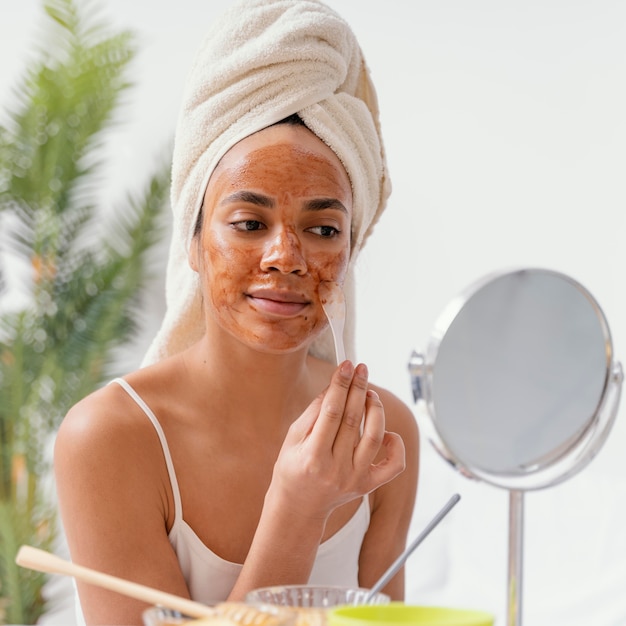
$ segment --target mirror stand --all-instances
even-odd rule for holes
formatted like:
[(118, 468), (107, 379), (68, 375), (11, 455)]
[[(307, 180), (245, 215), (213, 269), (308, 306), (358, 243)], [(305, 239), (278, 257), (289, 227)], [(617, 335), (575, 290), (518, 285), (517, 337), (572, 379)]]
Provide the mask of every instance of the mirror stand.
[(521, 626), (522, 620), (523, 560), (524, 518), (524, 491), (514, 489), (509, 491), (509, 522), (508, 555), (507, 598), (507, 606), (506, 610), (507, 620), (507, 626)]

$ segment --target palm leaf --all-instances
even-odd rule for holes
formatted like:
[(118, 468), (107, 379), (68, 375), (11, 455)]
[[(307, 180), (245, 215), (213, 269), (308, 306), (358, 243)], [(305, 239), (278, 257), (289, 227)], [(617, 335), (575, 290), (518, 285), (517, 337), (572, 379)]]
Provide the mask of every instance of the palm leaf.
[(44, 577), (17, 567), (14, 562), (16, 548), (22, 543), (48, 548), (54, 538), (55, 520), (42, 484), (50, 469), (46, 449), (68, 407), (102, 384), (116, 370), (116, 351), (131, 340), (138, 321), (143, 287), (149, 274), (151, 248), (163, 236), (163, 212), (169, 186), (169, 163), (157, 167), (141, 195), (127, 198), (108, 224), (102, 224), (98, 154), (128, 86), (126, 70), (135, 53), (131, 32), (111, 33), (93, 1), (79, 7), (74, 0), (49, 0), (43, 5), (50, 18), (37, 60), (29, 66), (15, 92), (15, 101), (0, 129), (0, 215), (6, 256), (29, 270), (29, 279), (23, 281), (24, 305), (16, 310), (2, 305), (2, 297), (11, 297), (3, 281), (6, 271), (0, 266), (0, 622), (34, 623), (45, 607), (41, 592)]

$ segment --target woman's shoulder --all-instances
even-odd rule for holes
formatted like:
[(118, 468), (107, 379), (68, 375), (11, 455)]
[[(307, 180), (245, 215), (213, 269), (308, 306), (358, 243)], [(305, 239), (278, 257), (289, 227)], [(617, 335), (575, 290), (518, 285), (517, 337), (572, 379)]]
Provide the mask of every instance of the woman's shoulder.
[(152, 390), (167, 387), (167, 372), (159, 365), (155, 365), (133, 371), (121, 378), (115, 378), (87, 395), (71, 407), (64, 418), (58, 433), (58, 437), (80, 438), (86, 445), (93, 436), (102, 445), (111, 439), (132, 437), (134, 433), (140, 433), (153, 428), (143, 409), (131, 395), (133, 392), (150, 406), (152, 401)]
[(160, 389), (167, 385), (167, 374), (159, 364), (135, 370), (119, 378), (113, 378), (106, 384), (88, 394), (70, 408), (63, 421), (62, 426), (66, 428), (72, 427), (89, 430), (104, 429), (111, 431), (120, 428), (126, 428), (143, 424), (146, 420), (137, 420), (137, 416), (143, 412), (131, 395), (133, 393), (140, 398), (150, 394), (152, 389)]
[[(56, 449), (79, 449), (88, 454), (92, 452), (100, 457), (113, 452), (117, 458), (129, 455), (135, 458), (138, 448), (149, 451), (158, 459), (160, 452), (154, 420), (163, 428), (172, 411), (172, 406), (179, 404), (180, 382), (180, 369), (174, 357), (130, 372), (119, 379), (114, 379), (86, 396), (70, 408), (63, 420), (57, 433)], [(147, 440), (156, 445), (146, 445)]]
[(57, 434), (57, 445), (67, 442), (73, 445), (101, 448), (105, 447), (109, 444), (118, 445), (123, 444), (135, 429), (141, 428), (141, 424), (136, 418), (136, 414), (130, 398), (120, 385), (110, 383), (90, 393), (70, 408), (63, 420)]
[(86, 491), (98, 493), (104, 498), (114, 498), (116, 502), (122, 502), (117, 495), (121, 486), (139, 502), (145, 502), (149, 506), (167, 501), (160, 486), (167, 483), (166, 470), (163, 463), (163, 453), (155, 428), (142, 410), (119, 384), (109, 383), (91, 393), (74, 405), (65, 416), (57, 433), (54, 446), (54, 461), (55, 475), (59, 492), (71, 499), (74, 492)]

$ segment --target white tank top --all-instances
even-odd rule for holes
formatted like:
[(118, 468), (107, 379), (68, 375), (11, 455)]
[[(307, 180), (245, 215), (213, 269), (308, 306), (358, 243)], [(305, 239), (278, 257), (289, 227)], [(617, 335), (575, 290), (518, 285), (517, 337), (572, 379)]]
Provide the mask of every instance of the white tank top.
[[(221, 558), (204, 545), (194, 531), (185, 521), (175, 470), (164, 433), (155, 415), (137, 393), (125, 380), (119, 378), (112, 381), (121, 385), (152, 422), (161, 442), (173, 493), (175, 510), (174, 522), (169, 533), (169, 540), (176, 554), (192, 599), (203, 603), (210, 604), (226, 600), (237, 579), (242, 568), (241, 564), (227, 561)], [(309, 584), (332, 585), (358, 587), (358, 560), (363, 539), (369, 525), (370, 518), (369, 499), (364, 497), (360, 506), (350, 520), (338, 531), (319, 546), (310, 578)]]

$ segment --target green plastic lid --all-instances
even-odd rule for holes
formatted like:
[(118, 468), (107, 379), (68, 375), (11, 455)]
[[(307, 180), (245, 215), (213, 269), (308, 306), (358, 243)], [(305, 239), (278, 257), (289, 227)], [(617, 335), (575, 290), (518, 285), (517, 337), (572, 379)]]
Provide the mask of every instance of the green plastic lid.
[(396, 626), (400, 625), (433, 626), (494, 626), (494, 615), (483, 611), (438, 607), (408, 605), (398, 602), (384, 605), (345, 606), (330, 610), (328, 614), (328, 626)]

